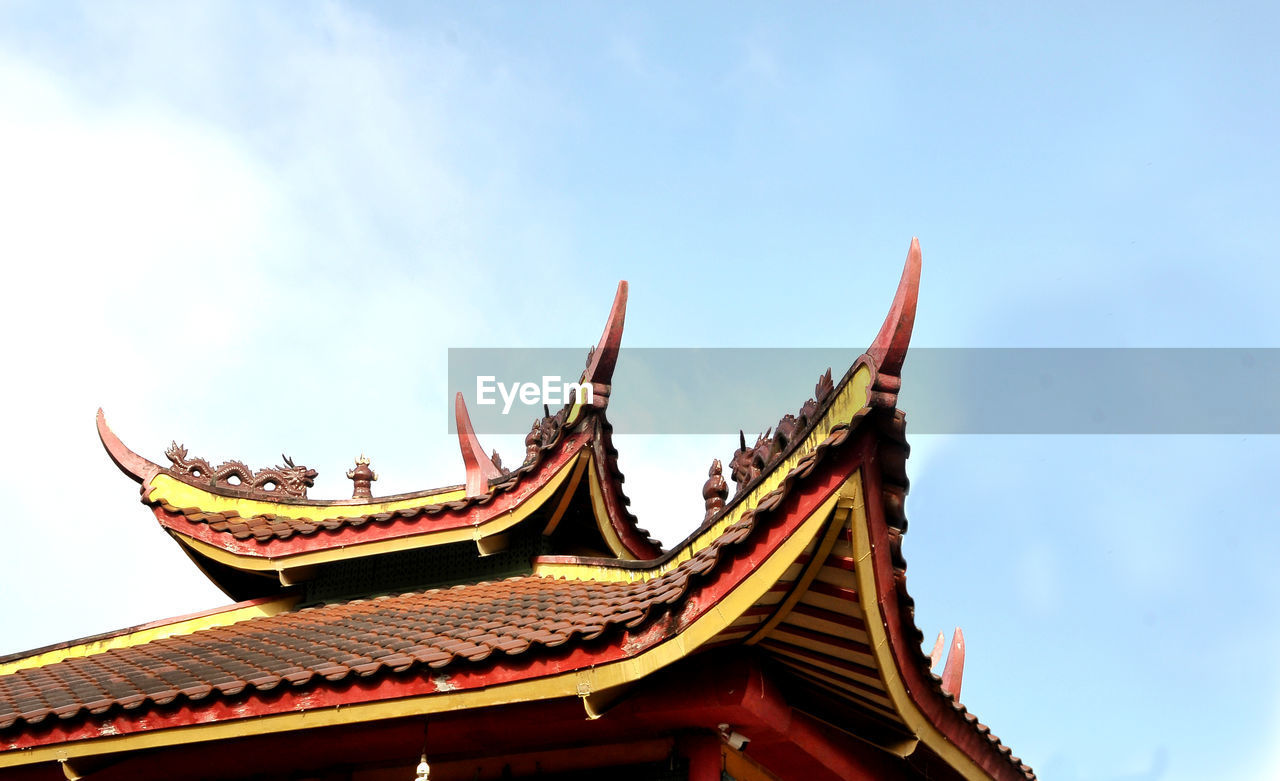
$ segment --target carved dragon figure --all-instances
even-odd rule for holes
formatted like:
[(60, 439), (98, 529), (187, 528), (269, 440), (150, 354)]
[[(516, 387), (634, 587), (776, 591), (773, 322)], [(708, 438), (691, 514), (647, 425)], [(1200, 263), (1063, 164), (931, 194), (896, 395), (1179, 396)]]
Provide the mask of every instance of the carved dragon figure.
[(787, 414), (778, 422), (777, 426), (759, 436), (754, 446), (748, 449), (744, 433), (740, 430), (740, 446), (730, 462), (731, 479), (735, 482), (735, 492), (764, 472), (769, 466), (783, 455), (817, 418), (824, 402), (834, 390), (830, 367), (815, 384), (815, 397), (806, 401), (798, 415)]
[(759, 435), (753, 447), (747, 448), (744, 432), (740, 431), (740, 448), (735, 452), (730, 464), (731, 478), (735, 484), (736, 491), (741, 491), (744, 485), (752, 481), (762, 473), (769, 462), (769, 454), (772, 444), (771, 429), (763, 434)]
[(282, 455), (285, 465), (253, 471), (240, 461), (228, 461), (213, 467), (207, 460), (197, 457), (188, 458), (187, 448), (173, 441), (165, 454), (172, 464), (168, 471), (175, 476), (198, 484), (251, 494), (305, 498), (309, 487), (313, 486), (318, 471), (304, 466), (295, 465), (291, 458)]

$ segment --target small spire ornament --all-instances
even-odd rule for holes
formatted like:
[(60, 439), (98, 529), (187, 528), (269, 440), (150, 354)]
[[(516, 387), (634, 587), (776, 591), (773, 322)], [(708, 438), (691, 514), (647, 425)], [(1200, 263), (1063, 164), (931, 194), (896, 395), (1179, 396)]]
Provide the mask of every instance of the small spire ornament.
[(370, 461), (363, 453), (356, 461), (356, 467), (346, 472), (346, 476), (354, 482), (352, 499), (367, 499), (372, 498), (371, 483), (378, 479), (378, 475), (369, 467)]
[(704, 484), (702, 491), (705, 507), (704, 520), (708, 520), (724, 508), (726, 499), (728, 495), (728, 487), (722, 473), (722, 465), (719, 459), (714, 459), (708, 472), (708, 479)]

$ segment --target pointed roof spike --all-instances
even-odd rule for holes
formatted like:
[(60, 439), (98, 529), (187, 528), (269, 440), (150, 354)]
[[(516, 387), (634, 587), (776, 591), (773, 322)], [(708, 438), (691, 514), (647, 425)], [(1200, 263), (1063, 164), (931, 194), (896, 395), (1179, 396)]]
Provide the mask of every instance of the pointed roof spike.
[(945, 636), (944, 632), (940, 631), (937, 636), (932, 650), (929, 655), (930, 661), (930, 670), (936, 668), (942, 657), (943, 650), (945, 645)]
[(486, 494), (489, 490), (488, 481), (501, 476), (501, 472), (486, 454), (479, 442), (469, 416), (462, 392), (457, 392), (455, 399), (455, 412), (457, 433), (460, 447), (466, 470), (466, 496), (474, 496)]
[(583, 374), (582, 383), (593, 382), (607, 385), (611, 383), (621, 342), (629, 287), (627, 282), (624, 280), (619, 282), (614, 300), (606, 326), (597, 346), (592, 353), (588, 365)]
[(922, 257), (918, 239), (913, 237), (893, 304), (880, 331), (866, 353), (872, 358), (878, 371), (885, 374), (899, 376), (907, 353), (915, 317), (922, 261)]
[(950, 695), (959, 703), (965, 657), (965, 643), (963, 633), (960, 627), (956, 627), (942, 676), (942, 690)]
[(139, 455), (131, 450), (115, 435), (106, 422), (103, 410), (99, 408), (97, 412), (96, 423), (101, 442), (114, 463), (123, 471), (137, 482), (142, 483), (158, 474), (162, 470), (160, 466)]

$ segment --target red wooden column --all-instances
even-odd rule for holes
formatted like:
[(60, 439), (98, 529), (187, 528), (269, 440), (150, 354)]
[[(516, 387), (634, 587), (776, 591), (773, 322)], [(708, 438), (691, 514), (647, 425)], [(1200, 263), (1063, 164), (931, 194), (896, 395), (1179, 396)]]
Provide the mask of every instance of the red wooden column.
[(723, 763), (720, 738), (715, 732), (693, 732), (682, 734), (677, 741), (677, 750), (689, 763), (689, 781), (720, 781)]

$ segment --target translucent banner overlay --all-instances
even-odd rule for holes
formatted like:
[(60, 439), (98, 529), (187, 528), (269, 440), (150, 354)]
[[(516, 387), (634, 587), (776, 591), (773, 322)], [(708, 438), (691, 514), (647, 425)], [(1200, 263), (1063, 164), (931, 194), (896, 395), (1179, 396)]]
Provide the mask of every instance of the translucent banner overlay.
[[(898, 407), (907, 413), (911, 434), (1280, 434), (1280, 348), (913, 348), (908, 355)], [(813, 393), (818, 376), (830, 366), (836, 384), (862, 350), (831, 348), (622, 348), (608, 401), (609, 418), (618, 434), (729, 434), (744, 429), (750, 436), (771, 426), (785, 413), (795, 413)], [(565, 384), (579, 380), (586, 352), (579, 349), (458, 348), (449, 350), (448, 431), (455, 432), (452, 391), (462, 391), (477, 433), (524, 434), (547, 402), (553, 412), (564, 404)]]

